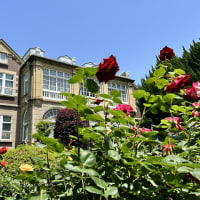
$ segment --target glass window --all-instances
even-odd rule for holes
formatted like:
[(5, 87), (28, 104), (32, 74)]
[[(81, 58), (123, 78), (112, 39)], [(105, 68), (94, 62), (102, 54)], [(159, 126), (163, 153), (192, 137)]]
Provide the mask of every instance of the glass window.
[(113, 90), (117, 90), (121, 92), (121, 96), (119, 98), (121, 99), (122, 103), (128, 103), (127, 100), (127, 91), (126, 86), (122, 84), (118, 84), (110, 82), (108, 84), (108, 93), (111, 94), (109, 93)]
[(63, 98), (61, 94), (60, 96), (60, 92), (65, 92), (69, 93), (70, 91), (70, 85), (68, 82), (68, 81), (70, 78), (70, 74), (62, 72), (54, 71), (56, 70), (43, 69), (43, 96), (47, 98), (56, 99), (61, 99)]
[(27, 72), (24, 77), (24, 95), (28, 94), (28, 72)]
[[(96, 95), (96, 94), (89, 92), (85, 87), (83, 83), (80, 83), (79, 88), (80, 86), (80, 95), (84, 95), (90, 97), (95, 97)], [(100, 89), (100, 85), (98, 81), (99, 80), (94, 80), (97, 84), (98, 85), (99, 93), (101, 92)]]
[(14, 75), (10, 74), (2, 73), (0, 73), (0, 94), (11, 95), (13, 95), (14, 79)]
[(24, 113), (23, 122), (23, 130), (22, 137), (22, 141), (24, 141), (28, 139), (28, 113), (26, 112)]
[(6, 55), (7, 54), (1, 53), (0, 54), (0, 62), (2, 63), (6, 63), (7, 60)]
[(11, 138), (11, 127), (12, 125), (11, 116), (4, 116), (0, 115), (0, 140), (10, 140)]

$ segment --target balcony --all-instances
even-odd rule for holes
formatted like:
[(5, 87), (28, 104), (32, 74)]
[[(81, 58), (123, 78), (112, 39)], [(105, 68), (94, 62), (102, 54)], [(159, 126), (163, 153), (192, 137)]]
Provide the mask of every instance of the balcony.
[(55, 100), (59, 101), (66, 100), (66, 97), (60, 94), (60, 92), (52, 91), (43, 90), (43, 97), (44, 99)]

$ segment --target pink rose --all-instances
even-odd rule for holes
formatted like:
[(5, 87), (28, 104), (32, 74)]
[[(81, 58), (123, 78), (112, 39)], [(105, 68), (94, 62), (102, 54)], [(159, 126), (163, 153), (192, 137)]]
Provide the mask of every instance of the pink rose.
[(152, 130), (151, 129), (147, 129), (143, 127), (144, 128), (139, 128), (139, 131), (140, 133), (145, 132), (151, 132)]
[(191, 88), (185, 89), (186, 95), (183, 95), (183, 98), (188, 99), (192, 99), (196, 100), (200, 98), (200, 82), (197, 82), (193, 83)]
[(169, 84), (166, 89), (166, 92), (176, 92), (180, 90), (181, 89), (182, 89), (189, 84), (190, 79), (190, 75), (179, 75), (181, 76), (177, 76), (175, 80), (170, 83)]
[(199, 108), (200, 107), (200, 103), (196, 102), (192, 103), (192, 106), (195, 108)]
[(175, 123), (177, 128), (181, 131), (185, 130), (180, 126), (179, 121), (180, 123), (180, 118), (178, 117), (168, 117), (163, 120), (166, 120), (169, 122), (171, 122)]
[(116, 108), (113, 109), (115, 110), (119, 110), (127, 114), (126, 115), (126, 116), (130, 115), (133, 110), (133, 109), (131, 105), (123, 104), (118, 104)]
[(198, 117), (200, 114), (198, 111), (192, 111), (192, 116), (194, 117)]

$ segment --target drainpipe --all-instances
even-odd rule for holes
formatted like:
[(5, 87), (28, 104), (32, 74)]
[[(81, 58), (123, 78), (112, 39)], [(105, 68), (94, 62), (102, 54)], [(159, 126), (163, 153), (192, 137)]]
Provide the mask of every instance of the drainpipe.
[(30, 117), (29, 119), (30, 107), (30, 95), (31, 97), (30, 92), (30, 81), (31, 77), (30, 74), (31, 76), (30, 71), (31, 68), (29, 67), (31, 66), (29, 61), (27, 62), (28, 70), (28, 84), (27, 99), (27, 131), (25, 133), (25, 143), (26, 145), (29, 141), (28, 137), (29, 135), (29, 123)]

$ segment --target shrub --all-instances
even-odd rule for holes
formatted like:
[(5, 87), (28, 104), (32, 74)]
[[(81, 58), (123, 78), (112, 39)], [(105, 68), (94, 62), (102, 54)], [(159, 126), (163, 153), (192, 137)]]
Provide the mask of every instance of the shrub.
[[(13, 175), (14, 175), (18, 174), (20, 170), (19, 169), (20, 165), (26, 163), (34, 166), (34, 158), (37, 157), (44, 160), (46, 159), (46, 151), (45, 149), (41, 149), (35, 146), (25, 145), (20, 145), (15, 149), (9, 149), (6, 154), (3, 155), (3, 160), (5, 160), (7, 164), (5, 168), (5, 170), (8, 174)], [(56, 164), (56, 154), (54, 153), (49, 153), (49, 158), (52, 163)]]
[[(78, 123), (78, 126), (86, 127), (88, 126), (88, 122), (86, 121), (82, 121), (80, 118), (80, 116), (77, 116), (77, 112), (76, 111), (72, 109), (64, 108), (65, 109), (60, 109), (60, 110), (57, 115), (56, 119), (56, 123), (54, 131), (54, 137), (58, 139), (64, 143), (66, 145), (71, 145), (77, 146), (78, 143), (76, 139), (77, 139), (78, 136), (76, 128), (76, 127)], [(74, 136), (73, 140), (72, 137), (70, 136)], [(83, 142), (81, 145), (83, 146)]]
[(51, 124), (51, 122), (49, 121), (41, 120), (40, 122), (36, 124), (36, 128), (37, 132), (41, 132), (45, 135), (43, 136), (49, 137), (50, 134), (52, 129)]

